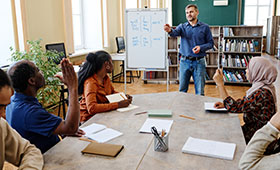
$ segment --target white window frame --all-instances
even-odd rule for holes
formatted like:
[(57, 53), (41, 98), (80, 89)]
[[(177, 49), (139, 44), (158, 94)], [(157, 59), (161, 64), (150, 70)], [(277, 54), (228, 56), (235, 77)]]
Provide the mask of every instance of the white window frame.
[(259, 9), (261, 7), (269, 7), (269, 14), (268, 14), (269, 16), (272, 15), (272, 0), (268, 0), (270, 1), (269, 5), (259, 5), (259, 0), (255, 0), (257, 1), (257, 4), (255, 5), (246, 5), (246, 1), (244, 7), (245, 14), (244, 12), (244, 24), (246, 24), (245, 21), (246, 11), (246, 7), (257, 7), (256, 20), (256, 24), (259, 25), (261, 24), (259, 22), (258, 24), (259, 18), (259, 12), (260, 14)]
[[(85, 49), (85, 45), (84, 34), (84, 29), (83, 14), (83, 2), (82, 0), (78, 0), (79, 2), (80, 12), (79, 16), (80, 18), (80, 26), (81, 26), (80, 30), (81, 44), (79, 45), (75, 45), (75, 41), (74, 44), (74, 49), (77, 50)], [(72, 17), (75, 16), (79, 15), (78, 14), (73, 14), (72, 12)], [(73, 33), (74, 35), (74, 32)]]

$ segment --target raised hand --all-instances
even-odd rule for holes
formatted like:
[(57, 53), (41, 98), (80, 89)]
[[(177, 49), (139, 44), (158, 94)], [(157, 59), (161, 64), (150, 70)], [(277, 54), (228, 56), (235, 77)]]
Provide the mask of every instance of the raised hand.
[(73, 66), (69, 61), (69, 60), (64, 58), (61, 62), (62, 76), (58, 75), (55, 76), (58, 77), (61, 81), (62, 82), (70, 89), (73, 88), (77, 88), (78, 84), (77, 76), (74, 70)]
[(225, 84), (224, 83), (222, 69), (217, 69), (215, 75), (214, 74), (213, 79), (218, 86)]

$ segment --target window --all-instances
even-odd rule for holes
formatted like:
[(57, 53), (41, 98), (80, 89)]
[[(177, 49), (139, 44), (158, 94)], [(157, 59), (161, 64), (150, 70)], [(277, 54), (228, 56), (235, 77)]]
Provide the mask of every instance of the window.
[(137, 8), (137, 0), (126, 0), (126, 8)]
[(3, 23), (1, 27), (0, 38), (1, 36), (0, 44), (1, 58), (0, 63), (0, 67), (5, 65), (9, 65), (11, 62), (9, 59), (11, 58), (11, 54), (10, 47), (11, 47), (15, 48), (14, 33), (12, 12), (11, 9), (12, 9), (11, 5), (11, 1), (1, 1), (0, 4), (0, 22)]
[[(94, 50), (99, 50), (103, 48), (103, 44), (105, 46), (107, 46), (108, 42), (107, 27), (107, 10), (106, 0), (93, 0), (72, 0), (72, 8), (73, 26), (74, 42), (75, 50), (87, 49)], [(105, 12), (106, 14), (103, 18), (103, 22), (102, 21), (102, 14), (103, 16)]]
[(272, 14), (272, 0), (245, 0), (245, 7), (244, 24), (247, 25), (262, 25), (263, 27), (263, 33), (265, 36), (266, 32), (267, 22), (267, 18), (271, 16)]

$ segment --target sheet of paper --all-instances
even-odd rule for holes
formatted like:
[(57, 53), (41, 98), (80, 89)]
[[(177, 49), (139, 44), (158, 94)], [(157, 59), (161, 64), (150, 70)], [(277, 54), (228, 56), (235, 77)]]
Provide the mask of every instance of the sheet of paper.
[(117, 111), (122, 112), (129, 111), (140, 107), (135, 105), (130, 104), (128, 107), (122, 108), (117, 109)]
[(151, 127), (154, 126), (155, 126), (158, 131), (162, 131), (162, 129), (165, 129), (167, 133), (169, 133), (172, 125), (173, 124), (173, 120), (167, 120), (157, 119), (153, 119), (147, 118), (145, 122), (142, 126), (140, 130), (139, 131), (139, 132), (146, 133), (151, 133)]
[(110, 94), (112, 95), (107, 95), (106, 97), (110, 103), (118, 102), (123, 100), (127, 99), (127, 98), (123, 92), (119, 92), (121, 93)]
[(222, 108), (218, 109), (214, 107), (214, 104), (216, 103), (212, 102), (206, 102), (204, 103), (205, 107), (205, 110), (212, 111), (218, 111), (227, 112), (227, 109), (226, 108)]
[(110, 128), (106, 128), (106, 129), (96, 133), (88, 135), (87, 137), (100, 143), (103, 143), (113, 139), (117, 137), (122, 135), (123, 133), (120, 132), (116, 130)]
[(84, 131), (86, 133), (85, 135), (87, 138), (87, 135), (95, 133), (100, 131), (106, 128), (106, 126), (101, 124), (91, 123), (93, 124), (88, 125), (88, 126), (81, 128), (80, 129)]
[(189, 137), (183, 147), (182, 150), (183, 153), (187, 153), (205, 156), (223, 159), (232, 160), (233, 160), (234, 155), (236, 147), (236, 144), (232, 143), (228, 143), (215, 141), (209, 140), (201, 139), (190, 137)]

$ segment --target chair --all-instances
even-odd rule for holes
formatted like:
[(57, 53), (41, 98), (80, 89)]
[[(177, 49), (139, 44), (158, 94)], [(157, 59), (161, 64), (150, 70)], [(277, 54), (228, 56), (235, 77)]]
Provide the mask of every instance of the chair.
[[(65, 90), (64, 85), (65, 84), (61, 84), (60, 95), (59, 105), (58, 116), (60, 116), (61, 108), (62, 106), (63, 112), (63, 117), (65, 120), (66, 114), (66, 107), (65, 105), (69, 106), (68, 105), (68, 98), (69, 97), (65, 98), (65, 93), (69, 94), (68, 93), (68, 89), (66, 88)], [(61, 53), (62, 51), (63, 55), (61, 56), (60, 56), (59, 60), (53, 61), (57, 64), (60, 64), (60, 61), (64, 58), (66, 58), (66, 53), (64, 43), (55, 43), (53, 44), (46, 44), (45, 46), (46, 50), (53, 50), (59, 52), (57, 53)]]

